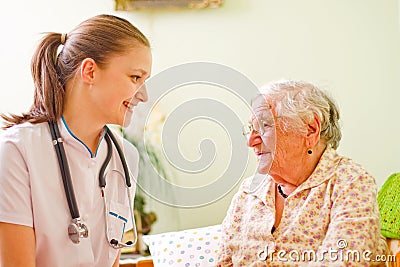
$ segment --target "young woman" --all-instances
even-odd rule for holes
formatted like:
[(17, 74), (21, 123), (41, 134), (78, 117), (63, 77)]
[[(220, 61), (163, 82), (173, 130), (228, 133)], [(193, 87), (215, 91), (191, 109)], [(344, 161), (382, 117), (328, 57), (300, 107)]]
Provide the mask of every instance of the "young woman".
[(135, 186), (127, 187), (137, 174), (138, 154), (134, 147), (114, 136), (105, 125), (110, 124), (124, 125), (128, 122), (136, 105), (147, 100), (144, 82), (150, 75), (152, 61), (149, 42), (145, 36), (128, 21), (111, 15), (99, 15), (84, 21), (68, 34), (48, 33), (41, 41), (32, 59), (31, 68), (35, 86), (34, 103), (29, 111), (21, 115), (2, 116), (7, 129), (0, 142), (0, 266), (117, 266), (123, 233), (132, 226), (131, 207)]

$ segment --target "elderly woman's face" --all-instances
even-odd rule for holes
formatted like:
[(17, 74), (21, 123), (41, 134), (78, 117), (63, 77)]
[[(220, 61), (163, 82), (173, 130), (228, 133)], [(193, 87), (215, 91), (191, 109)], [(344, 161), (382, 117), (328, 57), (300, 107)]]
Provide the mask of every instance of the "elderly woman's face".
[[(258, 172), (264, 174), (268, 173), (279, 180), (279, 177), (285, 177), (288, 172), (295, 167), (298, 162), (299, 156), (304, 150), (304, 137), (301, 135), (292, 131), (284, 132), (280, 126), (282, 126), (282, 118), (277, 117), (274, 108), (273, 102), (260, 96), (253, 100), (252, 107), (254, 113), (251, 117), (250, 120), (252, 124), (258, 131), (251, 131), (248, 141), (248, 146), (253, 148), (258, 160)], [(294, 183), (297, 181), (286, 181), (285, 182)], [(285, 181), (277, 181), (281, 183)]]
[(262, 96), (259, 96), (254, 99), (252, 103), (252, 107), (253, 113), (249, 119), (249, 126), (248, 146), (253, 148), (255, 154), (256, 154), (258, 162), (258, 172), (264, 174), (268, 173), (271, 167), (276, 149), (276, 134), (275, 119), (271, 105), (267, 103), (266, 99)]

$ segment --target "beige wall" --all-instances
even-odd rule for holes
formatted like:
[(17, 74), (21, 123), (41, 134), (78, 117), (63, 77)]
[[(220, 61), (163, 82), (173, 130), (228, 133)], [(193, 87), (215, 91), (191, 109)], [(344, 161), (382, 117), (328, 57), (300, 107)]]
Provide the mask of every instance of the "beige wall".
[[(400, 30), (398, 0), (302, 0), (226, 0), (223, 8), (211, 10), (162, 11), (150, 12), (113, 12), (113, 1), (75, 0), (61, 2), (45, 0), (30, 1), (5, 1), (1, 4), (0, 29), (0, 65), (2, 85), (0, 92), (0, 112), (20, 112), (28, 108), (32, 100), (32, 83), (30, 78), (29, 63), (35, 42), (40, 38), (39, 33), (49, 31), (66, 32), (83, 19), (101, 13), (113, 13), (128, 19), (145, 32), (150, 38), (153, 48), (154, 63), (153, 74), (180, 63), (196, 61), (209, 61), (227, 65), (245, 74), (258, 86), (270, 81), (283, 78), (302, 79), (315, 82), (329, 89), (338, 102), (342, 113), (343, 139), (339, 151), (364, 165), (376, 178), (379, 186), (383, 184), (386, 177), (393, 172), (399, 171), (400, 131), (398, 100), (400, 96)], [(153, 231), (158, 232), (221, 223), (232, 195), (233, 191), (223, 199), (205, 207), (194, 209), (174, 209), (149, 200), (149, 209), (155, 209), (160, 218)], [(191, 149), (208, 133), (199, 131), (202, 127), (198, 125), (188, 129), (188, 138), (182, 140), (183, 151), (189, 158), (197, 156)], [(218, 175), (222, 168), (218, 166), (203, 176), (206, 182)], [(162, 111), (168, 112), (177, 100), (171, 99), (169, 103), (165, 103)], [(247, 174), (251, 174), (255, 164), (252, 156)], [(194, 90), (182, 95), (189, 98), (197, 95)], [(173, 179), (179, 183), (182, 179), (178, 172)], [(215, 137), (217, 141), (225, 142), (223, 137)], [(222, 159), (218, 164), (225, 164)]]

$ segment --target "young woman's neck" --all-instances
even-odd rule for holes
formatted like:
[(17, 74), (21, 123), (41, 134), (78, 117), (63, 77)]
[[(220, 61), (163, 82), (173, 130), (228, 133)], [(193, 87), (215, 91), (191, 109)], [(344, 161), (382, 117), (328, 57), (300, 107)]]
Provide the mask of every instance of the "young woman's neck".
[(66, 93), (63, 108), (63, 117), (72, 133), (78, 138), (90, 149), (92, 153), (96, 152), (105, 123), (98, 116), (88, 100), (88, 90), (90, 87), (82, 81), (79, 77), (75, 77), (66, 84)]
[(89, 148), (92, 153), (95, 153), (99, 143), (100, 137), (104, 127), (104, 123), (102, 123), (96, 118), (96, 114), (93, 114), (93, 110), (85, 106), (81, 99), (86, 99), (85, 96), (77, 95), (77, 92), (83, 92), (82, 88), (73, 88), (74, 90), (67, 88), (67, 92), (69, 92), (65, 99), (64, 104), (63, 117), (72, 133), (82, 141)]
[(104, 125), (95, 121), (92, 116), (88, 113), (83, 111), (81, 113), (79, 109), (73, 109), (65, 108), (63, 115), (64, 119), (72, 133), (77, 137), (90, 149), (92, 153), (95, 153), (99, 143), (101, 135), (103, 131)]

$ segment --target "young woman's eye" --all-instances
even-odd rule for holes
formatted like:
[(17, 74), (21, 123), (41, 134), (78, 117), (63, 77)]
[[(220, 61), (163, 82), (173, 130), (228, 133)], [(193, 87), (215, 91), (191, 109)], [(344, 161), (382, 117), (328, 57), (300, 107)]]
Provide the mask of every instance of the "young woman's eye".
[(134, 82), (137, 82), (141, 77), (136, 75), (132, 75), (131, 77)]

